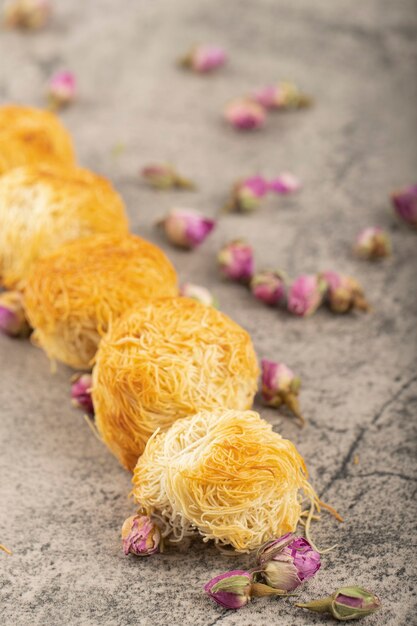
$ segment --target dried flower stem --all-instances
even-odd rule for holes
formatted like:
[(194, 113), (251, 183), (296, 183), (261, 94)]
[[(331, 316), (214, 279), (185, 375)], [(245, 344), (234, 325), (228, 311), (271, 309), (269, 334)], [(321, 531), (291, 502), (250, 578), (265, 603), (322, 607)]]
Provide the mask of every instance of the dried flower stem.
[(288, 594), (285, 590), (277, 589), (273, 588), (266, 584), (254, 582), (251, 586), (251, 597), (262, 597), (275, 595), (276, 596), (284, 596), (286, 597), (292, 595), (296, 594)]
[(306, 426), (307, 422), (303, 416), (300, 409), (300, 405), (297, 397), (292, 393), (283, 394), (285, 407), (286, 405), (292, 413), (300, 420), (299, 426), (300, 428), (304, 428)]

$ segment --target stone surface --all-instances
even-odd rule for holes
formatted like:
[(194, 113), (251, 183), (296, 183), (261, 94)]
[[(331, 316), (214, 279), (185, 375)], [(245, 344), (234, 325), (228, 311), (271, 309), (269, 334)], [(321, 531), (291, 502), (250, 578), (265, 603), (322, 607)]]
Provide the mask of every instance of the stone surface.
[[(48, 29), (38, 34), (0, 33), (0, 99), (42, 106), (45, 83), (53, 70), (68, 67), (78, 75), (80, 95), (78, 103), (61, 115), (74, 137), (81, 163), (111, 177), (127, 202), (133, 230), (165, 247), (183, 279), (209, 286), (219, 298), (222, 308), (251, 332), (259, 355), (283, 360), (303, 378), (302, 405), (310, 425), (301, 432), (292, 419), (271, 410), (261, 410), (283, 435), (292, 439), (306, 458), (313, 482), (322, 497), (341, 512), (347, 521), (341, 526), (325, 515), (313, 531), (320, 546), (341, 545), (323, 558), (322, 572), (300, 592), (302, 601), (320, 596), (345, 583), (357, 583), (376, 591), (383, 600), (383, 611), (365, 621), (369, 626), (411, 624), (415, 616), (410, 548), (416, 513), (413, 503), (417, 482), (413, 464), (417, 402), (415, 330), (417, 235), (392, 217), (387, 197), (393, 188), (416, 181), (416, 3), (411, 0), (390, 3), (319, 0), (268, 0), (228, 2), (217, 0), (137, 0), (88, 2), (56, 1), (56, 16)], [(123, 557), (119, 536), (120, 524), (131, 511), (129, 478), (69, 403), (70, 370), (62, 367), (52, 376), (46, 356), (27, 342), (0, 338), (1, 371), (0, 478), (0, 540), (14, 551), (11, 557), (0, 553), (1, 623), (5, 625), (139, 625), (189, 624), (193, 626), (278, 624), (319, 624), (327, 621), (291, 607), (291, 601), (257, 601), (237, 614), (218, 609), (202, 594), (202, 583), (222, 570), (246, 565), (246, 557), (229, 558), (200, 543), (147, 560)], [(290, 275), (331, 268), (350, 273), (363, 282), (375, 310), (369, 315), (333, 316), (324, 310), (304, 321), (262, 307), (243, 288), (220, 281), (215, 266), (216, 251), (224, 241), (237, 236), (247, 237), (256, 248), (258, 265), (284, 268)], [(305, 184), (299, 196), (270, 199), (256, 216), (223, 216), (216, 232), (197, 253), (184, 253), (169, 249), (153, 224), (171, 206), (192, 206), (215, 216), (235, 178), (259, 172), (272, 176), (283, 170), (293, 171)], [(262, 84), (290, 77), (316, 98), (314, 109), (287, 115), (271, 115), (266, 131), (243, 136), (224, 126), (220, 116), (225, 102)], [(173, 60), (197, 40), (223, 43), (230, 52), (230, 64), (214, 76), (201, 78), (179, 70)], [(171, 161), (198, 182), (198, 191), (157, 193), (144, 186), (136, 175), (141, 166), (153, 159)], [(393, 235), (393, 258), (373, 264), (353, 259), (350, 244), (361, 227), (379, 223)]]

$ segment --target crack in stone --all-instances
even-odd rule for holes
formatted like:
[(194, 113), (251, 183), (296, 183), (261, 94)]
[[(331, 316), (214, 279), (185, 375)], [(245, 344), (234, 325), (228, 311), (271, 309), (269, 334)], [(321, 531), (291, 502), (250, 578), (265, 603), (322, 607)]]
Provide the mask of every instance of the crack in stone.
[(391, 476), (400, 478), (406, 480), (406, 481), (417, 482), (417, 477), (409, 476), (401, 473), (385, 471), (381, 470), (376, 470), (376, 471), (368, 473), (351, 475), (354, 478), (362, 477), (383, 476)]
[[(347, 453), (343, 459), (340, 467), (321, 492), (319, 497), (322, 498), (335, 482), (343, 478), (347, 478), (347, 469), (359, 444), (362, 440), (367, 430), (368, 426), (366, 427), (361, 427), (359, 432), (350, 447)], [(417, 376), (414, 376), (404, 383), (397, 392), (386, 401), (372, 418), (370, 425), (375, 425), (390, 405), (398, 399), (404, 391), (410, 387), (413, 382), (417, 381)]]
[(371, 421), (372, 425), (376, 424), (387, 408), (396, 400), (400, 397), (403, 392), (411, 386), (413, 382), (417, 381), (417, 374), (411, 378), (407, 382), (403, 384), (397, 392), (383, 404), (381, 408), (375, 415)]
[(348, 508), (350, 510), (356, 506), (362, 499), (364, 495), (368, 493), (368, 489), (361, 490), (358, 494), (354, 496)]
[(336, 481), (342, 478), (345, 478), (347, 473), (347, 467), (351, 460), (353, 456), (355, 451), (363, 437), (366, 431), (366, 428), (362, 427), (359, 432), (355, 439), (352, 443), (347, 453), (342, 461), (341, 465), (337, 471), (324, 488), (320, 494), (321, 499), (327, 491)]
[(228, 613), (228, 611), (226, 611), (220, 615), (215, 621), (210, 623), (208, 626), (214, 626), (220, 622)]

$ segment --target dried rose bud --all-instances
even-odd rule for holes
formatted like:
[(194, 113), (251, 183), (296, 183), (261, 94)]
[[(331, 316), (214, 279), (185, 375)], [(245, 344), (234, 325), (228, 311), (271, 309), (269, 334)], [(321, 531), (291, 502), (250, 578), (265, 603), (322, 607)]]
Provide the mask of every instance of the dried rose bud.
[(256, 559), (259, 566), (263, 565), (274, 558), (278, 554), (296, 538), (295, 533), (290, 532), (278, 538), (270, 540), (262, 545), (260, 547), (257, 551)]
[(371, 260), (377, 260), (389, 256), (391, 253), (391, 242), (388, 234), (381, 227), (368, 227), (361, 231), (357, 237), (354, 249), (355, 253), (361, 258)]
[(212, 306), (217, 308), (217, 302), (210, 291), (205, 287), (189, 283), (185, 283), (180, 289), (180, 293), (182, 296), (194, 299), (203, 304), (207, 306)]
[(187, 189), (193, 189), (194, 185), (191, 181), (181, 176), (175, 169), (175, 168), (168, 164), (149, 164), (143, 168), (141, 172), (142, 176), (152, 187), (165, 190), (166, 189), (176, 188)]
[(292, 174), (288, 172), (284, 172), (275, 179), (269, 182), (269, 190), (282, 195), (290, 194), (297, 191), (301, 188), (301, 184), (299, 180)]
[(217, 603), (227, 609), (238, 609), (243, 607), (250, 601), (251, 591), (252, 575), (248, 572), (241, 570), (234, 570), (217, 576), (210, 580), (204, 587), (205, 592)]
[(354, 278), (331, 271), (321, 273), (320, 276), (326, 285), (325, 300), (331, 311), (337, 313), (345, 313), (352, 310), (369, 311), (370, 307), (366, 300), (362, 286)]
[(395, 211), (399, 217), (409, 225), (417, 228), (417, 184), (398, 191), (392, 194), (391, 198)]
[(225, 211), (246, 213), (251, 212), (258, 208), (260, 204), (260, 200), (268, 193), (268, 182), (261, 176), (254, 176), (240, 181), (235, 184), (232, 191), (231, 198), (224, 208)]
[(253, 95), (253, 99), (258, 103), (267, 109), (286, 110), (303, 108), (311, 106), (312, 102), (310, 97), (301, 92), (296, 85), (288, 82), (282, 82), (275, 86), (271, 85), (267, 86), (256, 91)]
[(85, 373), (73, 375), (71, 382), (71, 397), (73, 406), (80, 408), (86, 411), (91, 415), (94, 415), (94, 410), (91, 392), (92, 388), (92, 378), (91, 374)]
[(205, 217), (198, 212), (186, 209), (172, 209), (164, 219), (159, 224), (163, 226), (166, 236), (170, 242), (179, 247), (191, 249), (201, 245), (214, 228), (216, 224), (215, 220)]
[(190, 49), (192, 50), (179, 61), (181, 65), (198, 73), (208, 73), (224, 65), (228, 59), (225, 51), (222, 47), (215, 45), (200, 45)]
[(161, 534), (159, 528), (149, 516), (143, 515), (137, 515), (127, 518), (123, 524), (121, 533), (122, 537), (124, 555), (131, 553), (138, 556), (148, 556), (156, 553), (160, 551), (162, 540)]
[(285, 279), (283, 273), (278, 271), (265, 271), (255, 274), (252, 278), (250, 284), (250, 288), (253, 295), (259, 300), (270, 306), (275, 306), (285, 301), (286, 295), (286, 288)]
[(26, 319), (23, 307), (22, 296), (20, 292), (14, 291), (10, 291), (6, 292), (0, 293), (0, 332), (12, 337), (27, 337), (31, 331), (30, 327)]
[(306, 317), (312, 315), (322, 303), (325, 286), (322, 280), (317, 275), (300, 275), (292, 284), (289, 289), (287, 305), (289, 312), (300, 317)]
[(261, 547), (258, 552), (258, 563), (261, 569), (257, 570), (261, 575), (264, 581), (271, 587), (287, 591), (292, 591), (305, 581), (314, 576), (321, 566), (320, 555), (317, 551), (313, 549), (308, 541), (302, 537), (297, 537), (292, 533), (288, 533), (282, 537), (268, 542)]
[(329, 613), (336, 619), (340, 621), (346, 621), (356, 619), (360, 619), (375, 612), (381, 607), (381, 603), (378, 597), (370, 592), (358, 586), (343, 587), (330, 596), (320, 600), (312, 601), (308, 603), (297, 603), (296, 606), (320, 613)]
[(265, 109), (257, 103), (246, 99), (240, 99), (232, 102), (227, 106), (224, 114), (226, 121), (230, 123), (235, 128), (239, 130), (255, 130), (264, 126), (266, 119)]
[(240, 240), (234, 240), (225, 245), (218, 254), (218, 261), (220, 270), (223, 275), (230, 279), (244, 283), (249, 283), (254, 271), (254, 263), (253, 248), (247, 242)]
[(268, 85), (255, 91), (252, 96), (255, 101), (266, 109), (272, 109), (276, 108), (276, 101), (277, 87), (272, 85)]
[(75, 75), (69, 71), (60, 71), (53, 75), (49, 83), (47, 94), (52, 109), (57, 110), (66, 107), (76, 98), (76, 82)]
[(262, 399), (265, 405), (277, 408), (282, 405), (287, 406), (290, 411), (300, 419), (304, 426), (305, 421), (301, 413), (298, 398), (301, 385), (301, 379), (294, 374), (294, 372), (283, 363), (275, 362), (263, 358), (261, 362), (262, 374)]
[(5, 5), (3, 12), (3, 21), (6, 26), (12, 28), (19, 28), (25, 30), (36, 30), (42, 28), (46, 24), (50, 17), (51, 13), (51, 4), (49, 0), (9, 0)]

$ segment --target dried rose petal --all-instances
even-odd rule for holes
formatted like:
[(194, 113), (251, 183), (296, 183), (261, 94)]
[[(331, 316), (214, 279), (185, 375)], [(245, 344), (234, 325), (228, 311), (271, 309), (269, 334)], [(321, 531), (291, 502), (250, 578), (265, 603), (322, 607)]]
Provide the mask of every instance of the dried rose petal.
[(242, 570), (234, 570), (217, 576), (210, 580), (204, 587), (207, 594), (217, 603), (227, 609), (239, 609), (246, 605), (250, 599), (252, 576), (249, 572)]
[(56, 109), (60, 109), (67, 106), (72, 103), (76, 96), (76, 79), (74, 74), (69, 71), (60, 71), (53, 75), (49, 83), (47, 94), (52, 108)]
[(72, 404), (77, 407), (87, 411), (90, 415), (94, 415), (94, 409), (91, 392), (92, 388), (92, 378), (91, 374), (85, 373), (77, 374), (72, 378), (71, 393)]
[(227, 56), (225, 51), (221, 46), (209, 44), (210, 45), (200, 45), (195, 47), (180, 60), (181, 65), (198, 73), (207, 73), (219, 68), (225, 64), (227, 60)]
[(288, 533), (279, 539), (269, 541), (260, 548), (258, 552), (258, 562), (261, 567), (260, 573), (263, 580), (271, 587), (287, 591), (292, 591), (304, 582), (314, 576), (321, 566), (320, 555), (316, 550), (314, 550), (308, 541), (302, 537), (297, 537), (292, 533)]
[(225, 245), (220, 251), (218, 255), (218, 261), (220, 270), (223, 275), (232, 280), (245, 283), (249, 283), (254, 271), (254, 261), (253, 248), (247, 243), (241, 240), (235, 240)]
[(351, 277), (332, 271), (327, 271), (320, 274), (321, 279), (323, 280), (326, 286), (325, 297), (325, 302), (333, 313), (346, 313), (352, 310), (359, 310), (365, 312), (371, 310), (367, 301), (362, 287), (358, 281)]
[(215, 227), (216, 221), (206, 217), (195, 211), (187, 209), (172, 209), (164, 219), (158, 223), (163, 227), (168, 240), (176, 246), (188, 249), (192, 249), (202, 244), (203, 242)]
[(162, 542), (160, 531), (157, 525), (149, 516), (143, 515), (135, 515), (126, 519), (123, 525), (122, 530), (123, 549), (126, 556), (130, 553), (139, 556), (149, 556), (160, 551), (161, 540)]
[(0, 294), (0, 332), (12, 337), (27, 337), (31, 331), (30, 327), (26, 319), (23, 304), (22, 294), (17, 291), (7, 291)]
[(304, 426), (305, 421), (301, 413), (298, 399), (301, 383), (300, 378), (295, 375), (294, 372), (283, 363), (271, 361), (267, 359), (262, 359), (261, 363), (262, 373), (262, 399), (265, 405), (277, 408), (283, 405), (287, 406), (293, 414), (297, 416), (301, 421)]
[(269, 185), (263, 177), (258, 175), (244, 179), (236, 183), (233, 188), (230, 199), (224, 208), (225, 211), (247, 213), (253, 211), (259, 207), (261, 199), (267, 194)]
[(393, 193), (391, 197), (394, 209), (397, 215), (410, 226), (417, 228), (417, 185), (413, 185), (411, 186)]
[(391, 242), (388, 234), (381, 227), (367, 227), (360, 232), (356, 240), (354, 250), (357, 255), (361, 258), (371, 260), (378, 260), (386, 257), (391, 254)]
[(289, 312), (300, 317), (306, 317), (312, 315), (322, 303), (325, 286), (322, 280), (317, 275), (300, 275), (292, 284), (289, 289), (287, 305)]
[(276, 271), (264, 271), (256, 274), (251, 278), (250, 288), (254, 297), (270, 306), (275, 306), (284, 302), (286, 298), (286, 285), (285, 278), (282, 272)]
[(298, 87), (292, 83), (286, 82), (282, 82), (277, 85), (268, 85), (254, 92), (252, 98), (258, 103), (267, 109), (284, 110), (298, 109), (311, 106), (312, 102), (310, 97), (300, 91)]
[(274, 192), (278, 194), (285, 195), (293, 193), (297, 191), (301, 188), (301, 184), (298, 178), (292, 174), (288, 172), (284, 172), (275, 179), (269, 182), (269, 189)]
[(265, 109), (260, 105), (250, 100), (244, 99), (232, 101), (227, 107), (224, 114), (226, 121), (238, 130), (255, 130), (263, 127), (266, 120), (266, 116)]
[(296, 606), (320, 613), (330, 613), (333, 617), (339, 621), (347, 621), (355, 619), (360, 619), (375, 612), (381, 607), (381, 603), (378, 597), (374, 594), (358, 586), (343, 587), (332, 594), (332, 595), (325, 598), (307, 603), (297, 603)]
[(168, 164), (162, 164), (157, 163), (153, 164), (150, 164), (144, 167), (141, 172), (142, 176), (146, 182), (156, 189), (169, 189), (173, 188), (188, 189), (193, 189), (194, 185), (190, 180), (185, 178), (178, 173), (175, 168)]

